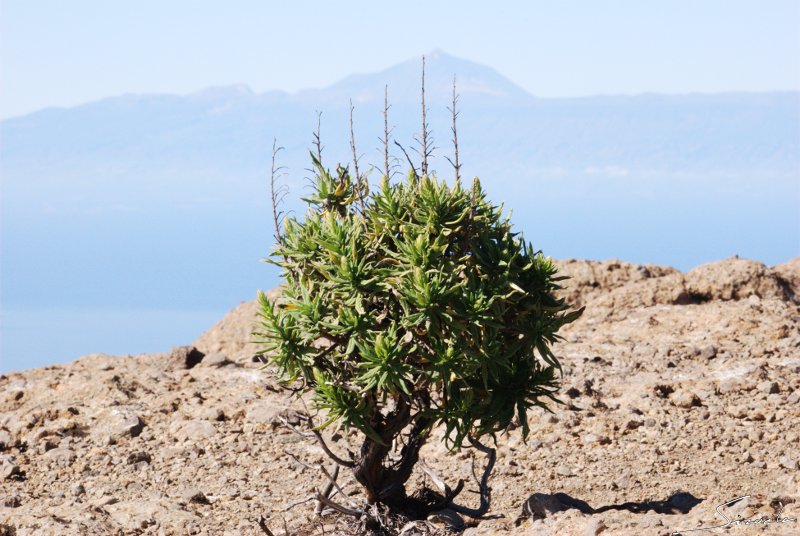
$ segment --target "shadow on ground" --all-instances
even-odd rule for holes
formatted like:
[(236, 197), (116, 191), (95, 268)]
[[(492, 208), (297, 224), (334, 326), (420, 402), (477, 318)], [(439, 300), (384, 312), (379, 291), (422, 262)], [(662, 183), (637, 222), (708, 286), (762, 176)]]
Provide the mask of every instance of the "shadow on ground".
[(536, 493), (530, 495), (523, 505), (521, 516), (517, 520), (517, 524), (526, 519), (544, 518), (554, 513), (571, 509), (576, 509), (585, 514), (595, 514), (613, 510), (624, 510), (634, 513), (654, 512), (667, 515), (686, 514), (703, 501), (688, 492), (676, 492), (666, 500), (658, 501), (627, 502), (620, 504), (614, 504), (602, 506), (595, 508), (582, 500), (574, 498), (565, 493), (546, 494)]

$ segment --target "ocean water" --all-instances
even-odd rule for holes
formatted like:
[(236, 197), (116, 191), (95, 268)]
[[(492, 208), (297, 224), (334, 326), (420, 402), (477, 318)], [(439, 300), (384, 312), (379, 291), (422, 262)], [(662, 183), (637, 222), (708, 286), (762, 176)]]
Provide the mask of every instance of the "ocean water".
[[(272, 228), (265, 212), (243, 211), (235, 214), (176, 215), (172, 214), (136, 215), (105, 220), (99, 217), (5, 219), (0, 226), (0, 373), (65, 362), (90, 353), (132, 354), (170, 350), (171, 346), (190, 343), (242, 300), (255, 298), (257, 288), (268, 290), (280, 283), (277, 267), (259, 262), (270, 250)], [(496, 199), (511, 199), (505, 209), (514, 209), (512, 220), (516, 229), (553, 259), (619, 259), (630, 262), (668, 265), (686, 271), (700, 264), (736, 255), (774, 265), (800, 255), (799, 186), (784, 184), (768, 189), (754, 184), (751, 192), (691, 192), (663, 184), (649, 193), (630, 194), (620, 185), (576, 183), (569, 193), (542, 189), (533, 201), (522, 186), (509, 187)]]
[(129, 355), (166, 351), (176, 345), (189, 344), (223, 317), (227, 310), (143, 310), (85, 309), (17, 309), (3, 310), (0, 316), (0, 373), (18, 371), (40, 366), (66, 363), (84, 355), (92, 353), (104, 353), (116, 355)]

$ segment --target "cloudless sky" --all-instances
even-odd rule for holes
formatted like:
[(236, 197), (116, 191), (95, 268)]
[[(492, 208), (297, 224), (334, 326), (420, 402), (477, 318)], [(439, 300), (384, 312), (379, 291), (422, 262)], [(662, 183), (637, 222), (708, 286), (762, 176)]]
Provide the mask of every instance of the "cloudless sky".
[(24, 114), (50, 105), (68, 106), (123, 93), (189, 93), (212, 85), (247, 84), (257, 91), (324, 87), (353, 72), (372, 72), (436, 49), (493, 67), (536, 96), (551, 97), (650, 92), (671, 93), (800, 89), (800, 0), (527, 1), (499, 2), (490, 8), (486, 2), (404, 0), (400, 2), (352, 1), (212, 1), (0, 0), (0, 118)]

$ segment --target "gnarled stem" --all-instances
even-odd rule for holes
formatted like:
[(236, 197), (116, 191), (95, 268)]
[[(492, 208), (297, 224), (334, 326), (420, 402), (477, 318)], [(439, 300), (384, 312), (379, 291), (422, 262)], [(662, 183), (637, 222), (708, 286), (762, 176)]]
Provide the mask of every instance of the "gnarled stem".
[(488, 485), (488, 481), (494, 466), (496, 459), (496, 449), (487, 447), (474, 438), (470, 438), (471, 445), (488, 456), (488, 460), (481, 479), (479, 483), (480, 503), (479, 508), (470, 508), (454, 504), (451, 501), (448, 505), (449, 508), (459, 513), (476, 519), (481, 518), (488, 512), (491, 501), (491, 489)]

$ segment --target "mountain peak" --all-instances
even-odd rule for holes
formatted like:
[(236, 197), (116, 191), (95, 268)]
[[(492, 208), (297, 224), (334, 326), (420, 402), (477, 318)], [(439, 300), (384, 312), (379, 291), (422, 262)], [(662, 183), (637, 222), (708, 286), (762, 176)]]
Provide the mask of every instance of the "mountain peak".
[[(484, 99), (523, 100), (530, 99), (531, 95), (490, 67), (451, 55), (440, 49), (436, 49), (424, 55), (426, 62), (426, 97), (432, 102), (449, 102), (452, 97), (452, 89), (455, 76), (457, 93), (462, 97)], [(318, 98), (323, 95), (328, 100), (346, 102), (351, 98), (357, 102), (382, 101), (386, 85), (392, 102), (417, 101), (419, 97), (419, 88), (423, 55), (394, 65), (380, 72), (365, 74), (353, 74), (322, 90), (303, 92), (303, 96)]]

